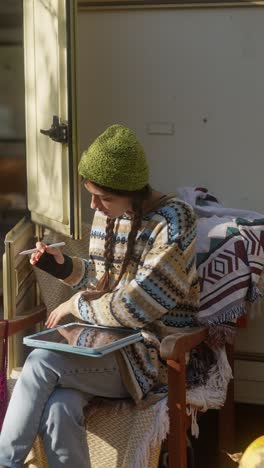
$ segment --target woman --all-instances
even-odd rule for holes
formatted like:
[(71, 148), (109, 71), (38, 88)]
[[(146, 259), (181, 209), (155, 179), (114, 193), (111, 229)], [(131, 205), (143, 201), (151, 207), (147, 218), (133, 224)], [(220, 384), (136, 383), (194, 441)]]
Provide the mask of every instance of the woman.
[(150, 188), (148, 166), (143, 148), (132, 131), (120, 125), (113, 125), (100, 135), (82, 156), (79, 166), (84, 185), (91, 195), (91, 207), (96, 211), (91, 232), (89, 259), (71, 258), (62, 254), (60, 250), (37, 243), (38, 252), (31, 256), (31, 263), (71, 285), (76, 292), (71, 299), (62, 304), (51, 313), (46, 322), (47, 328), (54, 327), (69, 313), (91, 324), (118, 327), (138, 328), (142, 330), (143, 340), (96, 360), (78, 355), (37, 349), (29, 355), (11, 399), (0, 438), (0, 463), (6, 466), (20, 468), (38, 432), (42, 438), (51, 468), (79, 466), (87, 468), (89, 456), (83, 421), (83, 408), (94, 395), (115, 398), (133, 397), (138, 404), (142, 399), (153, 401), (166, 391), (167, 378), (166, 365), (159, 356), (160, 340), (167, 332), (167, 326), (184, 326), (193, 324), (198, 306), (199, 288), (195, 265), (195, 217), (190, 207), (175, 196), (167, 196)]

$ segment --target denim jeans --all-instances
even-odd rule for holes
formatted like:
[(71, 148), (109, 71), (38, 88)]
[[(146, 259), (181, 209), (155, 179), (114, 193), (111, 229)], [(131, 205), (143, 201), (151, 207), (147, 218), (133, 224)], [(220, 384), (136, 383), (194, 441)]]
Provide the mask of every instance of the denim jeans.
[(94, 358), (73, 354), (40, 349), (35, 349), (27, 358), (21, 374), (15, 386), (8, 408), (0, 437), (0, 464), (14, 468), (22, 468), (25, 459), (33, 444), (36, 435), (41, 434), (50, 468), (70, 468), (74, 467), (83, 468), (89, 468), (89, 456), (84, 425), (83, 409), (94, 396), (99, 396), (115, 398), (124, 398), (129, 396), (122, 382), (114, 353), (98, 358)]

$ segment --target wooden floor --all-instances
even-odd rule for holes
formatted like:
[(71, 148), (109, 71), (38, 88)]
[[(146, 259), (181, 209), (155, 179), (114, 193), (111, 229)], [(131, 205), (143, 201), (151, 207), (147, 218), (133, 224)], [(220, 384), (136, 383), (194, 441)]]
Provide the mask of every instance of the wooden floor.
[[(218, 412), (211, 410), (202, 417), (199, 422), (200, 432), (199, 440), (192, 440), (195, 457), (195, 468), (236, 468), (237, 464), (229, 460), (225, 454), (220, 454), (217, 444), (217, 420)], [(237, 403), (235, 407), (236, 426), (235, 443), (235, 452), (243, 452), (248, 445), (256, 438), (264, 434), (264, 406), (260, 405), (239, 404)]]

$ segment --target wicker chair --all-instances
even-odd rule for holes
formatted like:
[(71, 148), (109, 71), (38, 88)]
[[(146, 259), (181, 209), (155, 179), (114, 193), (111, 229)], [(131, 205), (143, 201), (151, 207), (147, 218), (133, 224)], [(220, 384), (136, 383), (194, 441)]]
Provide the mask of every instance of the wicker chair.
[[(207, 335), (206, 330), (202, 329), (187, 335), (171, 335), (163, 340), (161, 353), (163, 358), (167, 359), (169, 376), (169, 386), (168, 403), (169, 411), (170, 429), (167, 440), (170, 468), (187, 468), (187, 443), (186, 432), (190, 425), (190, 418), (186, 416), (185, 377), (185, 353), (205, 339)], [(219, 447), (227, 449), (231, 446), (234, 434), (233, 388), (233, 384), (231, 383), (225, 405), (219, 412)], [(40, 306), (26, 316), (10, 321), (9, 326), (9, 334), (10, 336), (34, 325), (46, 319), (46, 310), (45, 306)], [(39, 440), (35, 445), (36, 453), (30, 459), (29, 467), (43, 468), (48, 466), (45, 462), (45, 458), (41, 449), (41, 444)], [(153, 459), (149, 467), (153, 468), (158, 466), (160, 446), (156, 446), (156, 450), (152, 454)], [(0, 324), (0, 344), (3, 340), (3, 329)], [(94, 465), (98, 468), (101, 465)]]
[[(171, 335), (163, 340), (161, 350), (162, 357), (166, 359), (168, 364), (169, 384), (168, 405), (169, 409), (170, 429), (167, 442), (168, 443), (169, 465), (170, 468), (187, 468), (187, 457), (186, 432), (190, 425), (190, 418), (186, 416), (185, 375), (185, 353), (206, 339), (207, 333), (203, 328), (190, 334), (179, 336), (175, 336)], [(231, 382), (229, 389), (226, 403), (219, 413), (219, 446), (230, 450), (234, 435), (234, 422), (233, 385)], [(46, 320), (46, 309), (43, 305), (38, 307), (26, 316), (20, 317), (9, 322), (9, 336), (33, 326), (35, 324)], [(0, 344), (3, 340), (3, 329), (0, 324)], [(157, 466), (158, 452), (153, 461), (152, 467)], [(39, 468), (46, 465), (40, 465), (37, 461), (35, 467)]]
[[(163, 339), (161, 346), (161, 357), (167, 361), (169, 382), (168, 401), (170, 428), (166, 443), (168, 452), (169, 468), (187, 468), (187, 440), (186, 433), (190, 426), (191, 420), (186, 414), (186, 375), (185, 354), (207, 338), (207, 330), (202, 328), (191, 332), (173, 334)], [(9, 336), (30, 328), (37, 323), (44, 322), (48, 313), (56, 306), (56, 302), (66, 301), (65, 294), (69, 294), (69, 290), (52, 278), (47, 280), (48, 275), (36, 269), (36, 275), (38, 283), (41, 287), (42, 298), (45, 304), (37, 307), (25, 316), (10, 320)], [(231, 451), (234, 435), (234, 412), (233, 381), (229, 385), (226, 403), (219, 413), (219, 447)], [(66, 248), (65, 252), (71, 255), (81, 255), (83, 250), (87, 252), (87, 241), (78, 242), (63, 238), (53, 233), (46, 239), (49, 243), (61, 240), (66, 240)], [(91, 424), (95, 424), (92, 438), (88, 434), (89, 448), (92, 442), (91, 464), (97, 468), (101, 467), (96, 460), (96, 453), (99, 449), (102, 454), (106, 447), (99, 447), (100, 433), (96, 426), (95, 420), (99, 412), (95, 416)], [(39, 439), (35, 445), (35, 453), (26, 466), (30, 467), (43, 468), (48, 466)], [(150, 455), (148, 468), (157, 468), (159, 459), (160, 444), (150, 450)], [(127, 458), (109, 465), (109, 461), (104, 466), (115, 466), (119, 468), (123, 467), (134, 466)], [(0, 351), (3, 338), (3, 330), (0, 324)], [(228, 350), (230, 360), (232, 365), (232, 348)], [(133, 454), (135, 440), (130, 447)], [(52, 294), (50, 287), (55, 284)], [(125, 432), (124, 426), (120, 431)], [(114, 456), (112, 451), (109, 456)]]

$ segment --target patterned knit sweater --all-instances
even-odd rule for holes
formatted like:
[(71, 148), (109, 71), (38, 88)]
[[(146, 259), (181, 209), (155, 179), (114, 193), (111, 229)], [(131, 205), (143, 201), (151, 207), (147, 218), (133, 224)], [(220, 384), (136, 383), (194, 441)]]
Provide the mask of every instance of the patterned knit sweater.
[[(195, 216), (190, 206), (174, 196), (163, 197), (161, 204), (144, 215), (141, 227), (136, 239), (133, 257), (119, 284), (113, 292), (107, 293), (98, 299), (87, 302), (82, 298), (82, 290), (95, 288), (104, 271), (104, 248), (106, 217), (100, 213), (96, 212), (91, 230), (89, 260), (72, 257), (73, 265), (72, 273), (63, 281), (78, 291), (73, 297), (73, 314), (87, 323), (115, 327), (127, 327), (142, 330), (143, 340), (128, 346), (117, 352), (117, 356), (123, 381), (136, 402), (142, 399), (151, 391), (159, 393), (166, 388), (167, 380), (166, 364), (160, 357), (160, 339), (166, 335), (166, 326), (180, 327), (193, 325), (198, 308), (199, 294), (199, 286), (195, 263), (195, 247), (196, 229)], [(114, 261), (110, 274), (111, 282), (117, 279), (126, 250), (128, 236), (131, 226), (131, 219), (125, 216), (116, 219), (114, 231)]]

